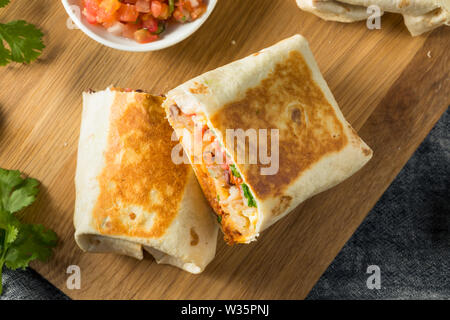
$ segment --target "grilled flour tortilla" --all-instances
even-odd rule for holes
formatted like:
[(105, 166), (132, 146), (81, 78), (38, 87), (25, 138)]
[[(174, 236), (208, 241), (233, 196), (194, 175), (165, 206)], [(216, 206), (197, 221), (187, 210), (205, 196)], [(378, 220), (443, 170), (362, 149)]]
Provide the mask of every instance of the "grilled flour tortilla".
[[(312, 196), (341, 182), (361, 168), (372, 157), (372, 151), (358, 136), (344, 118), (334, 98), (321, 74), (305, 39), (297, 35), (258, 53), (207, 73), (187, 82), (168, 93), (164, 106), (170, 123), (174, 128), (187, 154), (207, 198), (219, 217), (226, 241), (230, 244), (254, 241), (259, 233), (286, 215), (299, 204)], [(247, 139), (244, 145), (225, 138), (227, 129), (253, 130), (259, 133), (278, 129), (279, 148), (272, 147), (272, 139), (259, 139), (254, 144)], [(263, 169), (268, 169), (272, 165), (260, 160), (256, 163), (237, 161), (242, 148), (263, 150), (267, 146), (266, 155), (274, 155), (279, 151), (279, 170), (274, 174), (262, 174)], [(202, 148), (203, 161), (198, 161), (195, 144), (197, 140), (203, 141)], [(226, 159), (221, 163), (215, 160), (224, 154)], [(197, 131), (204, 135), (199, 140), (195, 136)], [(246, 160), (251, 159), (247, 151)]]
[(83, 94), (84, 101), (76, 176), (75, 235), (76, 242), (83, 250), (93, 252), (113, 252), (143, 259), (143, 249), (152, 254), (158, 263), (171, 264), (192, 273), (200, 273), (213, 258), (215, 254), (218, 227), (212, 216), (210, 207), (204, 198), (191, 167), (187, 165), (175, 165), (171, 160), (171, 149), (177, 143), (171, 141), (172, 129), (165, 118), (161, 105), (163, 98), (136, 92), (122, 92), (112, 88), (101, 92)]
[(371, 12), (367, 12), (367, 8), (372, 5), (378, 6), (381, 10), (381, 15), (384, 11), (402, 14), (406, 25), (411, 35), (416, 36), (443, 25), (450, 25), (450, 0), (296, 0), (298, 5), (301, 9), (315, 14), (323, 19), (328, 20), (342, 22), (351, 22), (365, 20), (371, 15)]
[(325, 20), (344, 22), (348, 23), (362, 20), (366, 20), (371, 14), (367, 12), (367, 8), (362, 6), (355, 5), (351, 5), (336, 1), (332, 0), (297, 0), (297, 4), (302, 10), (313, 13), (319, 17)]

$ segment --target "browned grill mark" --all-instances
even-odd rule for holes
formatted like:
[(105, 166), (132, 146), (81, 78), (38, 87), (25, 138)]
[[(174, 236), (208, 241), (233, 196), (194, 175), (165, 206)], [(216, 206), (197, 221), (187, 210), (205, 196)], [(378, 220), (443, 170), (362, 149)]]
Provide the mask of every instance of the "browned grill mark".
[(361, 149), (365, 157), (366, 155), (367, 157), (371, 155), (373, 153), (371, 149), (363, 148)]
[(192, 246), (196, 246), (199, 242), (199, 237), (197, 233), (196, 233), (194, 228), (193, 227), (190, 229), (191, 239), (190, 245)]
[(301, 124), (301, 111), (297, 108), (296, 108), (292, 111), (291, 116), (292, 121), (293, 121), (298, 124)]
[[(164, 234), (177, 214), (188, 172), (188, 165), (175, 165), (171, 159), (171, 150), (177, 143), (171, 141), (172, 129), (167, 122), (161, 106), (164, 99), (141, 93), (128, 93), (118, 92), (112, 107), (107, 150), (105, 152), (105, 166), (98, 178), (100, 193), (93, 214), (97, 229), (101, 234), (148, 238), (159, 238)], [(127, 211), (136, 206), (142, 208), (144, 214), (137, 215), (133, 212)]]
[(409, 0), (403, 0), (399, 3), (398, 7), (400, 8), (404, 8), (408, 6), (409, 6), (410, 3)]
[(189, 89), (190, 92), (194, 94), (207, 94), (208, 92), (208, 87), (201, 83), (196, 82), (194, 83), (195, 87)]
[(286, 210), (290, 205), (292, 200), (292, 197), (290, 196), (283, 196), (279, 199), (279, 203), (272, 209), (272, 214), (276, 216), (280, 214)]
[[(243, 165), (238, 165), (258, 198), (263, 199), (274, 196), (281, 196), (286, 188), (306, 171), (325, 156), (341, 150), (349, 143), (343, 126), (330, 103), (325, 97), (321, 89), (313, 79), (312, 73), (300, 52), (292, 51), (284, 61), (277, 64), (272, 72), (256, 87), (248, 89), (242, 99), (225, 105), (221, 110), (210, 119), (213, 125), (225, 136), (226, 129), (269, 129), (279, 129), (279, 172), (275, 175), (261, 176), (260, 169), (265, 166), (261, 164)], [(227, 149), (232, 152), (235, 162), (237, 149), (227, 144)], [(270, 141), (268, 147), (270, 154)]]

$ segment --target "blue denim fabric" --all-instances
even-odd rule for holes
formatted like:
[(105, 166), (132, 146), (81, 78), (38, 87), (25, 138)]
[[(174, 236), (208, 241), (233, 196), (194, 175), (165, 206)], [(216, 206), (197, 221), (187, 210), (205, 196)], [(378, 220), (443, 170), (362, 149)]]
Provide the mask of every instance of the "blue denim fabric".
[[(358, 229), (329, 267), (309, 294), (308, 299), (450, 299), (450, 111), (448, 110), (440, 120)], [(366, 273), (369, 265), (376, 265), (380, 267), (381, 290), (369, 290), (366, 283), (367, 278), (372, 275)]]

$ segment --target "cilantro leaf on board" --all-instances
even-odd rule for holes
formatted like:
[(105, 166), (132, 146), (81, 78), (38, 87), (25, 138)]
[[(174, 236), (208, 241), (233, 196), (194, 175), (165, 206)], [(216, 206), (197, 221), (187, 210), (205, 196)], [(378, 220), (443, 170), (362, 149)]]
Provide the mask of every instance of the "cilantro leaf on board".
[(6, 246), (7, 246), (11, 244), (17, 239), (18, 233), (19, 231), (17, 227), (12, 225), (8, 225), (7, 228), (6, 236), (4, 242)]
[(10, 51), (5, 48), (1, 40), (0, 42), (0, 66), (3, 66), (8, 64), (11, 60), (11, 56)]
[(56, 233), (50, 230), (46, 230), (42, 225), (22, 224), (14, 214), (33, 203), (36, 199), (39, 182), (31, 178), (23, 178), (21, 172), (16, 170), (7, 170), (0, 168), (0, 296), (2, 292), (2, 269), (5, 264), (9, 269), (26, 268), (32, 260), (38, 259), (42, 261), (47, 261), (52, 254), (52, 249), (57, 245), (57, 237)]
[(8, 207), (6, 208), (9, 212), (13, 213), (17, 212), (33, 203), (35, 200), (38, 192), (38, 188), (39, 182), (34, 179), (28, 178), (22, 183), (12, 192), (8, 202)]
[[(2, 43), (0, 46), (0, 65), (4, 65), (11, 61), (22, 63), (29, 63), (37, 59), (40, 55), (45, 47), (42, 40), (43, 33), (33, 25), (22, 20), (18, 20), (3, 24), (0, 23), (0, 40)], [(8, 43), (9, 49), (4, 46), (4, 42)]]
[(10, 0), (0, 0), (0, 8), (5, 7), (8, 3), (9, 5)]
[(56, 246), (57, 240), (56, 233), (50, 230), (47, 230), (41, 225), (24, 224), (22, 225), (15, 241), (11, 245), (5, 257), (5, 262), (7, 267), (14, 270), (18, 268), (24, 268), (28, 267), (29, 262), (36, 259), (43, 261), (47, 261), (52, 254), (52, 248)]
[(30, 178), (22, 179), (19, 171), (0, 169), (0, 194), (1, 204), (0, 208), (8, 212), (13, 213), (17, 212), (33, 203), (35, 201), (38, 190), (39, 181)]

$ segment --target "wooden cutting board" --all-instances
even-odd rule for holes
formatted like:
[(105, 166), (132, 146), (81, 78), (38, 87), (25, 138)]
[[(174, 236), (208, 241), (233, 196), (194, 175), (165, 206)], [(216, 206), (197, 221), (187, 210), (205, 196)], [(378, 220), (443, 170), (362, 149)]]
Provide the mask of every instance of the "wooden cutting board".
[[(449, 105), (450, 28), (442, 28), (424, 36), (412, 38), (404, 26), (400, 16), (387, 14), (382, 18), (382, 30), (369, 31), (364, 23), (344, 24), (323, 21), (298, 9), (294, 0), (221, 0), (206, 24), (191, 38), (171, 48), (153, 53), (126, 53), (107, 48), (93, 41), (78, 30), (69, 30), (66, 26), (67, 15), (58, 0), (14, 1), (5, 9), (0, 9), (0, 22), (21, 18), (36, 24), (44, 30), (47, 48), (39, 61), (30, 65), (14, 64), (0, 68), (0, 167), (21, 170), (42, 182), (39, 200), (25, 212), (25, 220), (42, 223), (55, 230), (62, 239), (51, 262), (32, 264), (35, 269), (72, 298), (129, 299), (253, 299), (304, 298), (439, 118)], [(76, 246), (73, 236), (74, 178), (81, 111), (81, 93), (88, 88), (102, 89), (112, 84), (158, 93), (162, 93), (197, 75), (253, 53), (296, 33), (301, 33), (308, 39), (321, 69), (346, 117), (374, 151), (374, 157), (366, 167), (344, 183), (306, 202), (287, 217), (262, 234), (258, 242), (249, 245), (229, 247), (219, 240), (216, 258), (202, 275), (192, 275), (170, 266), (157, 265), (150, 256), (141, 261), (114, 255), (85, 254)], [(68, 265), (79, 265), (82, 273), (81, 290), (69, 290), (66, 286)]]

